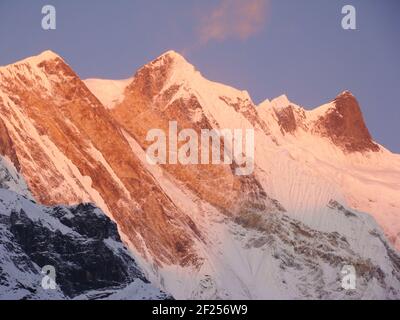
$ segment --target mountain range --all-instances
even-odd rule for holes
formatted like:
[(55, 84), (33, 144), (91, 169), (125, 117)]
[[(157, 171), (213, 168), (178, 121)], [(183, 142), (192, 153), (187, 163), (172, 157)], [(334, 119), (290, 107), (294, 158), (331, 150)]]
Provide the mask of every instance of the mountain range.
[[(400, 299), (400, 156), (391, 152), (373, 140), (364, 121), (360, 106), (351, 92), (346, 91), (320, 107), (309, 110), (290, 101), (285, 95), (256, 105), (248, 93), (207, 79), (180, 54), (170, 50), (142, 67), (128, 80), (81, 79), (60, 56), (50, 50), (38, 55), (0, 68), (0, 153), (2, 157), (0, 201), (0, 298), (84, 298), (213, 299)], [(149, 130), (157, 128), (167, 132), (170, 121), (176, 121), (180, 129), (189, 128), (198, 133), (205, 129), (253, 129), (255, 137), (254, 172), (246, 176), (235, 175), (235, 164), (148, 164), (146, 151), (150, 144), (146, 137)], [(59, 289), (53, 292), (42, 291), (40, 269), (50, 263), (58, 273)], [(356, 287), (350, 291), (342, 287), (343, 266), (353, 266), (356, 272)]]

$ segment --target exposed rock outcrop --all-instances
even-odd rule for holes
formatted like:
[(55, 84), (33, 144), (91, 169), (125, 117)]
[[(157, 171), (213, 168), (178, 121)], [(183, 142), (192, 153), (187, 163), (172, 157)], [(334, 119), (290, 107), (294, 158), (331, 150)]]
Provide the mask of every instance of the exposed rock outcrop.
[(379, 151), (379, 146), (373, 142), (372, 138), (367, 128), (359, 105), (355, 97), (349, 92), (347, 91), (337, 96), (333, 103), (335, 107), (330, 110), (318, 120), (317, 127), (321, 132), (324, 135), (331, 139), (334, 143), (348, 152), (356, 152)]

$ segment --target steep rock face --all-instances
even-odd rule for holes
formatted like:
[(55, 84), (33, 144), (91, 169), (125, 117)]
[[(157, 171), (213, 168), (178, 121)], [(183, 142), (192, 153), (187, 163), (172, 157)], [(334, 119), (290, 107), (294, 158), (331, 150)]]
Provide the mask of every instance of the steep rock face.
[[(305, 223), (316, 231), (326, 231), (327, 224), (340, 225), (337, 218), (330, 216), (328, 208), (332, 198), (345, 201), (348, 188), (347, 183), (342, 186), (328, 180), (342, 177), (328, 164), (332, 161), (336, 165), (342, 161), (353, 164), (351, 157), (359, 157), (358, 153), (366, 153), (380, 150), (361, 149), (351, 150), (351, 156), (347, 156), (341, 144), (333, 140), (333, 133), (329, 136), (322, 130), (316, 130), (318, 121), (329, 113), (332, 105), (316, 112), (310, 112), (292, 103), (285, 97), (265, 102), (263, 107), (270, 107), (262, 117), (245, 93), (204, 79), (184, 58), (173, 52), (168, 52), (142, 68), (134, 77), (131, 84), (126, 87), (121, 103), (115, 105), (111, 113), (116, 120), (140, 145), (143, 150), (149, 146), (144, 139), (149, 129), (160, 128), (168, 133), (168, 121), (176, 121), (184, 128), (191, 128), (199, 132), (201, 128), (254, 128), (256, 133), (256, 173), (245, 179), (231, 176), (240, 188), (225, 183), (226, 179), (231, 177), (230, 171), (224, 171), (224, 165), (201, 169), (196, 166), (165, 165), (161, 167), (181, 183), (193, 193), (197, 201), (210, 203), (222, 213), (229, 212), (235, 224), (250, 212), (263, 212), (267, 215), (279, 212), (282, 205), (286, 214)], [(338, 136), (349, 135), (348, 140), (355, 141), (360, 138), (357, 133), (343, 132)], [(201, 278), (202, 270), (199, 272), (200, 282), (211, 283), (211, 287), (218, 286), (209, 278)], [(388, 235), (394, 234), (385, 227), (389, 225), (387, 219), (379, 219)], [(352, 222), (355, 226), (353, 230), (359, 236), (365, 232), (357, 229), (356, 225), (360, 224), (361, 220)], [(174, 194), (169, 195), (179, 206), (181, 198)], [(342, 226), (329, 231), (343, 234)], [(193, 220), (200, 226), (209, 222), (201, 222), (193, 215)], [(202, 294), (214, 289), (221, 295), (220, 288), (204, 290)], [(349, 197), (357, 196), (357, 192), (348, 192)], [(345, 111), (344, 117), (349, 118), (352, 114)], [(166, 283), (166, 279), (161, 276), (160, 282)], [(171, 288), (172, 292), (178, 292), (178, 288)], [(342, 158), (335, 163), (337, 155)], [(226, 194), (220, 196), (220, 189)], [(364, 195), (358, 195), (361, 202)], [(394, 189), (387, 194), (393, 195)], [(231, 257), (224, 257), (228, 262)], [(253, 260), (250, 264), (255, 269)], [(395, 233), (400, 229), (394, 227)], [(326, 138), (332, 142), (327, 144)], [(366, 254), (360, 252), (360, 257)], [(266, 292), (261, 290), (264, 297)], [(206, 262), (203, 269), (207, 269)]]
[[(105, 298), (126, 287), (135, 283), (138, 287), (143, 286), (143, 295), (126, 296), (125, 299), (163, 299), (169, 297), (151, 286), (137, 266), (134, 260), (121, 242), (115, 225), (98, 209), (92, 205), (88, 204), (71, 207), (42, 207), (12, 192), (0, 189), (0, 211), (1, 243), (0, 272), (3, 280), (0, 284), (0, 299), (67, 299), (89, 292), (109, 290), (109, 295), (101, 295)], [(44, 275), (41, 275), (41, 268), (48, 265), (55, 267), (57, 288), (53, 290), (46, 290), (41, 286)], [(147, 287), (151, 288), (153, 295), (146, 296)]]
[[(199, 268), (182, 268), (175, 266), (165, 266), (155, 269), (147, 266), (148, 273), (153, 281), (159, 283), (178, 299), (275, 299), (279, 298), (290, 299), (308, 298), (323, 299), (394, 298), (398, 296), (399, 285), (397, 273), (398, 255), (384, 239), (383, 235), (376, 223), (367, 215), (352, 211), (345, 206), (329, 201), (315, 213), (313, 227), (292, 218), (294, 212), (289, 212), (273, 199), (268, 200), (276, 204), (272, 207), (261, 207), (250, 197), (242, 210), (230, 217), (198, 197), (190, 190), (165, 173), (158, 166), (149, 166), (150, 170), (177, 205), (190, 214), (194, 222), (204, 237), (204, 245), (196, 247), (205, 260)], [(347, 264), (355, 265), (358, 284), (356, 291), (347, 291), (342, 288), (342, 268)]]
[[(397, 195), (400, 185), (400, 157), (374, 142), (367, 129), (357, 101), (350, 92), (342, 92), (336, 99), (313, 110), (308, 110), (291, 102), (284, 96), (265, 101), (257, 107), (258, 115), (270, 128), (271, 138), (276, 144), (278, 148), (268, 148), (265, 138), (259, 139), (257, 144), (261, 151), (256, 158), (256, 162), (262, 170), (259, 180), (263, 182), (265, 189), (269, 190), (270, 195), (280, 201), (287, 210), (295, 213), (295, 217), (314, 226), (320, 222), (318, 208), (325, 206), (332, 198), (348, 204), (351, 208), (371, 214), (383, 228), (390, 241), (400, 249), (400, 201)], [(288, 107), (293, 111), (294, 121), (292, 116), (278, 117), (281, 112), (287, 113)], [(288, 125), (292, 130), (287, 131)]]
[[(1, 116), (12, 140), (23, 172), (41, 202), (66, 203), (93, 201), (116, 220), (133, 252), (141, 256), (140, 263), (149, 278), (177, 298), (361, 298), (397, 298), (399, 293), (398, 257), (372, 218), (348, 206), (349, 201), (344, 195), (362, 202), (366, 193), (345, 188), (371, 177), (358, 164), (370, 167), (378, 155), (386, 159), (388, 168), (396, 162), (386, 153), (346, 153), (320, 132), (313, 132), (314, 124), (332, 105), (317, 112), (308, 112), (284, 98), (265, 103), (262, 110), (258, 110), (247, 93), (205, 79), (184, 58), (173, 52), (168, 52), (139, 70), (130, 83), (112, 97), (113, 106), (109, 111), (92, 95), (68, 66), (59, 58), (49, 53), (0, 70)], [(148, 142), (144, 140), (149, 129), (160, 128), (167, 133), (170, 120), (178, 121), (179, 128), (193, 128), (197, 133), (202, 129), (255, 129), (255, 172), (242, 178), (233, 174), (234, 165), (149, 165), (145, 152)], [(361, 284), (353, 293), (341, 288), (341, 269), (347, 263), (355, 266)], [(396, 188), (395, 181), (386, 191), (389, 198), (375, 203), (390, 203)], [(95, 291), (91, 298), (109, 294), (108, 289)], [(290, 105), (292, 114), (280, 113)], [(86, 226), (78, 231), (84, 233), (90, 232)], [(101, 228), (100, 236), (109, 233)], [(61, 216), (62, 223), (70, 223)]]
[[(111, 110), (111, 114), (127, 133), (136, 139), (144, 150), (151, 144), (144, 140), (149, 129), (159, 128), (168, 134), (168, 121), (178, 121), (178, 129), (193, 128), (198, 134), (202, 129), (255, 128), (255, 161), (256, 167), (253, 186), (262, 183), (260, 193), (265, 192), (282, 203), (289, 212), (295, 212), (297, 217), (326, 204), (332, 198), (339, 198), (347, 202), (355, 209), (368, 212), (378, 220), (393, 243), (397, 243), (400, 226), (399, 212), (400, 204), (396, 199), (396, 188), (399, 184), (398, 174), (400, 169), (398, 157), (389, 153), (373, 141), (365, 125), (358, 103), (351, 93), (345, 92), (338, 96), (334, 101), (313, 110), (306, 110), (290, 101), (284, 95), (255, 107), (247, 93), (207, 80), (181, 56), (174, 52), (167, 52), (139, 70), (125, 90), (120, 100)], [(246, 196), (242, 194), (244, 179), (235, 176), (227, 165), (180, 166), (167, 164), (162, 167), (202, 198), (223, 210), (234, 212)], [(392, 171), (394, 175), (384, 175), (387, 183), (379, 184), (371, 175), (371, 170), (378, 169), (380, 173)], [(375, 199), (375, 188), (380, 188), (386, 196), (384, 200)], [(311, 221), (311, 214), (304, 218)]]
[[(224, 124), (219, 122), (213, 114), (205, 108), (204, 91), (209, 89), (205, 80), (201, 77), (200, 73), (181, 56), (175, 52), (170, 51), (146, 65), (137, 72), (131, 82), (126, 88), (122, 102), (114, 106), (111, 111), (113, 117), (129, 135), (133, 137), (141, 146), (145, 150), (151, 145), (152, 141), (146, 141), (146, 135), (152, 129), (161, 129), (166, 133), (167, 141), (169, 141), (169, 124), (172, 120), (177, 122), (179, 131), (186, 128), (193, 129), (200, 138), (202, 130), (225, 129)], [(170, 164), (169, 160), (162, 167), (194, 192), (201, 198), (229, 214), (239, 211), (248, 196), (246, 190), (256, 193), (261, 206), (264, 201), (263, 191), (254, 175), (244, 178), (235, 175), (234, 170), (235, 164), (224, 164), (221, 156), (221, 164), (211, 164), (192, 165)], [(242, 93), (236, 94), (235, 90), (221, 88), (215, 94), (218, 103), (224, 105), (226, 109), (233, 113), (242, 113), (249, 122), (249, 127), (259, 121), (254, 106), (249, 97)], [(225, 141), (221, 139), (221, 151), (225, 146)], [(246, 187), (251, 179), (251, 190)], [(184, 142), (178, 142), (178, 148), (184, 144)], [(198, 84), (199, 88), (194, 88), (194, 84)], [(199, 142), (198, 154), (201, 154)], [(238, 125), (236, 129), (242, 129)]]
[(3, 156), (7, 157), (10, 159), (17, 170), (20, 170), (20, 165), (14, 147), (13, 143), (9, 135), (6, 127), (3, 121), (1, 119), (0, 121), (0, 155)]
[(289, 133), (293, 133), (296, 129), (297, 127), (296, 120), (293, 109), (290, 105), (280, 110), (275, 110), (278, 119), (278, 123), (284, 132)]
[(366, 126), (358, 103), (354, 96), (349, 92), (347, 91), (337, 96), (334, 102), (335, 108), (332, 109), (318, 119), (316, 126), (320, 131), (324, 135), (331, 139), (334, 143), (348, 152), (356, 152), (379, 151), (379, 146), (373, 142), (370, 134)]
[[(246, 229), (255, 231), (252, 237), (245, 240), (247, 248), (260, 248), (268, 256), (267, 250), (272, 253), (271, 261), (276, 259), (278, 270), (272, 267), (270, 272), (274, 274), (275, 281), (282, 281), (283, 291), (287, 290), (289, 295), (293, 294), (292, 298), (299, 296), (310, 299), (358, 299), (362, 297), (392, 299), (397, 299), (400, 293), (399, 289), (400, 281), (399, 273), (400, 269), (399, 256), (384, 241), (380, 243), (382, 235), (369, 221), (358, 214), (348, 210), (335, 201), (331, 201), (327, 211), (331, 214), (342, 214), (354, 220), (362, 221), (369, 226), (360, 233), (367, 231), (377, 239), (368, 240), (370, 246), (377, 246), (385, 250), (383, 259), (390, 262), (387, 269), (378, 263), (379, 259), (372, 256), (366, 257), (354, 246), (352, 237), (342, 235), (331, 230), (321, 231), (309, 228), (304, 224), (281, 213), (265, 215), (248, 212), (238, 217), (236, 221), (239, 225)], [(352, 265), (357, 271), (357, 285), (354, 291), (346, 291), (341, 285), (337, 271), (345, 265)], [(321, 270), (321, 266), (324, 266), (325, 270)], [(290, 280), (296, 277), (296, 281)]]
[[(182, 97), (176, 97), (179, 91), (185, 89), (181, 84), (172, 82), (168, 87), (168, 81), (173, 75), (175, 64), (182, 63), (184, 68), (191, 67), (174, 54), (166, 54), (140, 69), (135, 76), (131, 84), (126, 88), (124, 100), (112, 110), (113, 116), (127, 132), (139, 142), (143, 149), (147, 149), (151, 142), (146, 141), (147, 132), (152, 129), (161, 129), (169, 136), (169, 121), (178, 121), (178, 131), (184, 128), (193, 128), (192, 117), (199, 112), (199, 117), (194, 129), (198, 134), (200, 129), (212, 129), (212, 125), (208, 119), (202, 115), (202, 109), (196, 97), (191, 94), (188, 98)], [(229, 165), (216, 166), (212, 165), (167, 165), (163, 166), (169, 171), (178, 176), (181, 181), (190, 185), (199, 195), (222, 207), (229, 207), (235, 197), (231, 190), (239, 190), (239, 182), (233, 176)]]
[[(138, 267), (134, 259), (122, 243), (115, 224), (100, 210), (91, 204), (81, 204), (70, 207), (63, 206), (45, 207), (37, 204), (25, 196), (9, 189), (8, 181), (0, 185), (0, 299), (68, 299), (76, 297), (90, 299), (111, 298), (118, 293), (122, 299), (164, 299), (170, 297), (151, 285)], [(51, 266), (55, 272), (55, 288), (49, 289), (43, 285), (50, 284), (44, 278), (46, 274), (41, 269), (46, 266)], [(11, 178), (19, 175), (12, 171), (13, 167), (1, 164), (2, 170)], [(21, 184), (18, 189), (24, 191), (25, 184)], [(20, 178), (15, 185), (24, 180)]]
[(177, 209), (134, 155), (122, 132), (101, 103), (91, 93), (69, 66), (59, 57), (53, 53), (46, 52), (38, 56), (0, 69), (0, 95), (2, 99), (0, 106), (0, 115), (14, 144), (21, 170), (34, 196), (39, 202), (47, 205), (62, 204), (74, 204), (82, 202), (93, 202), (119, 222), (120, 229), (132, 245), (144, 255), (149, 254), (148, 258), (157, 262), (189, 264), (197, 264), (197, 258), (192, 248), (193, 236), (189, 226), (193, 225), (188, 217)]
[(8, 190), (13, 191), (23, 196), (28, 199), (33, 199), (33, 198), (25, 181), (20, 175), (16, 169), (13, 163), (8, 159), (0, 156), (0, 188)]

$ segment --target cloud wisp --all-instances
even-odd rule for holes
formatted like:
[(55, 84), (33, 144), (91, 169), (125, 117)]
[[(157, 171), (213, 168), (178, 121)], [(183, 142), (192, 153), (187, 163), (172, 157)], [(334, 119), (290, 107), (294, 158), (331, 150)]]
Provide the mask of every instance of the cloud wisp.
[(259, 32), (263, 27), (266, 20), (268, 0), (221, 0), (220, 4), (212, 10), (203, 16), (199, 30), (200, 43), (204, 44), (212, 40), (221, 41), (228, 39), (237, 39), (244, 40)]

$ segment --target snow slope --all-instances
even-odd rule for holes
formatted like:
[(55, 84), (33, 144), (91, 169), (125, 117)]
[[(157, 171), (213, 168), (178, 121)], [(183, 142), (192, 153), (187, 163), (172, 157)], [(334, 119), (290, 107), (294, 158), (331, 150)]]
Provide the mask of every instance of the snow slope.
[[(137, 266), (133, 258), (121, 242), (115, 225), (99, 209), (89, 204), (84, 204), (73, 207), (60, 206), (56, 207), (47, 207), (36, 204), (33, 200), (14, 192), (20, 190), (26, 191), (26, 185), (10, 163), (4, 166), (4, 159), (0, 159), (2, 162), (0, 170), (2, 176), (11, 177), (20, 183), (13, 184), (14, 191), (10, 188), (4, 189), (4, 180), (0, 188), (0, 300), (38, 299), (42, 300), (67, 299), (77, 297), (81, 299), (164, 299), (170, 297), (149, 283)], [(46, 265), (51, 265), (55, 268), (57, 285), (54, 290), (42, 288), (42, 282), (44, 275), (41, 268)]]
[[(399, 299), (400, 283), (400, 261), (393, 244), (398, 245), (399, 220), (398, 209), (399, 157), (375, 144), (370, 138), (354, 98), (346, 92), (333, 101), (313, 111), (307, 111), (284, 96), (255, 105), (247, 92), (207, 80), (178, 53), (170, 51), (141, 68), (129, 82), (93, 80), (85, 85), (61, 59), (44, 55), (0, 70), (0, 114), (14, 145), (24, 176), (42, 202), (67, 203), (93, 201), (118, 223), (123, 238), (148, 279), (177, 298), (186, 299), (259, 299), (263, 298), (312, 299)], [(177, 121), (181, 127), (192, 128), (198, 132), (202, 129), (255, 129), (255, 173), (246, 177), (235, 176), (230, 165), (188, 166), (175, 165), (153, 166), (146, 162), (146, 133), (153, 128), (167, 128), (168, 121)], [(357, 275), (356, 290), (344, 290), (341, 285), (342, 269), (344, 265), (354, 265)], [(94, 289), (76, 297), (80, 299), (91, 298), (122, 297), (111, 289)], [(136, 281), (125, 292), (135, 291), (142, 284)], [(55, 181), (54, 189), (47, 186), (48, 181)], [(29, 97), (23, 93), (28, 89), (33, 93)], [(29, 81), (14, 81), (23, 77)]]
[(257, 107), (261, 118), (267, 122), (278, 144), (276, 151), (271, 153), (271, 158), (266, 153), (259, 163), (261, 168), (272, 176), (266, 186), (272, 193), (284, 206), (300, 215), (310, 223), (315, 223), (315, 215), (310, 215), (312, 207), (317, 208), (319, 203), (326, 203), (328, 198), (337, 199), (348, 204), (351, 208), (371, 214), (383, 228), (390, 241), (399, 249), (400, 245), (400, 197), (398, 197), (400, 189), (400, 156), (391, 152), (379, 145), (379, 151), (351, 152), (345, 152), (326, 137), (322, 136), (312, 128), (314, 123), (322, 116), (336, 107), (334, 103), (329, 103), (313, 110), (308, 111), (296, 106), (297, 114), (303, 116), (300, 124), (292, 134), (282, 134), (280, 127), (274, 119), (275, 114), (273, 108), (268, 109), (262, 105)]
[[(373, 220), (368, 214), (356, 212), (360, 210), (370, 213), (378, 221), (393, 244), (397, 245), (400, 220), (397, 207), (399, 178), (398, 157), (379, 146), (379, 151), (348, 152), (317, 130), (316, 123), (328, 113), (337, 109), (334, 101), (309, 112), (292, 102), (285, 96), (266, 101), (257, 107), (246, 92), (204, 79), (201, 74), (182, 57), (174, 52), (168, 52), (139, 70), (129, 88), (145, 83), (157, 87), (149, 104), (143, 109), (131, 114), (132, 122), (143, 126), (143, 120), (151, 119), (150, 113), (167, 115), (168, 120), (186, 121), (184, 113), (196, 114), (190, 121), (193, 129), (206, 120), (215, 128), (256, 128), (256, 177), (271, 198), (277, 200), (285, 210), (285, 215), (318, 233), (341, 234), (349, 244), (349, 251), (359, 252), (360, 257), (368, 257), (378, 265), (396, 255), (391, 248), (387, 257), (374, 257), (378, 247), (383, 248), (379, 239), (384, 238)], [(193, 269), (188, 272), (175, 267), (167, 266), (162, 270), (147, 269), (158, 277), (158, 281), (177, 297), (218, 297), (227, 296), (231, 298), (301, 297), (302, 293), (290, 287), (282, 291), (282, 283), (275, 283), (281, 270), (266, 280), (258, 278), (254, 271), (255, 265), (262, 269), (271, 264), (270, 258), (257, 262), (264, 254), (255, 248), (250, 256), (243, 243), (243, 239), (236, 246), (229, 229), (229, 219), (218, 215), (219, 210), (207, 203), (207, 199), (193, 197), (187, 180), (183, 180), (171, 170), (153, 168), (157, 181), (163, 185), (165, 191), (183, 211), (192, 213), (191, 217), (206, 239), (211, 241), (207, 248), (198, 249), (205, 257), (204, 269), (193, 282)], [(321, 285), (321, 278), (329, 277), (326, 273), (337, 276), (340, 272), (337, 265), (331, 270), (321, 268), (325, 265), (321, 260), (315, 281), (304, 275), (291, 282), (305, 280), (303, 285), (311, 291)], [(376, 201), (376, 207), (355, 205), (369, 202), (368, 193), (379, 188), (384, 195)], [(137, 96), (134, 100), (123, 102), (112, 109), (119, 122), (122, 118), (118, 113), (121, 108), (133, 108), (135, 101), (141, 101)], [(383, 292), (376, 287), (370, 292), (366, 283), (363, 291), (358, 297), (377, 297)], [(306, 295), (322, 298), (341, 296), (331, 293), (326, 295), (315, 291)], [(130, 140), (136, 154), (140, 154), (140, 147), (131, 135)], [(125, 127), (140, 140), (140, 132), (125, 123)], [(152, 78), (159, 74), (168, 76), (153, 85)], [(203, 281), (213, 288), (200, 293)], [(249, 287), (249, 283), (263, 283), (260, 289)], [(364, 183), (367, 177), (374, 180), (374, 187)], [(218, 216), (221, 221), (213, 230), (212, 223)], [(249, 275), (241, 268), (248, 265), (251, 271)], [(391, 265), (387, 268), (388, 273), (399, 267)], [(290, 113), (286, 110), (289, 105), (293, 110), (293, 122)], [(397, 279), (390, 284), (398, 290)], [(146, 118), (138, 120), (145, 109)], [(381, 234), (378, 238), (371, 238), (370, 234)], [(344, 263), (343, 257), (352, 255), (338, 253)], [(359, 187), (349, 181), (358, 180)], [(129, 112), (125, 112), (122, 117), (129, 118)], [(150, 121), (148, 128), (154, 127), (154, 123)], [(282, 244), (282, 249), (285, 253), (287, 248)], [(382, 292), (375, 296), (373, 291)], [(308, 265), (303, 261), (298, 265)], [(389, 206), (394, 209), (387, 212)], [(309, 246), (318, 245), (311, 242)], [(213, 212), (209, 216), (207, 210)], [(253, 232), (248, 230), (244, 234)]]
[[(15, 165), (19, 167), (33, 195), (38, 202), (48, 205), (63, 204), (72, 205), (84, 202), (93, 202), (118, 224), (119, 229), (124, 236), (141, 255), (147, 254), (159, 261), (185, 263), (189, 260), (195, 264), (197, 258), (191, 247), (193, 232), (188, 226), (190, 222), (185, 214), (176, 210), (176, 206), (168, 199), (131, 151), (117, 124), (106, 109), (61, 57), (44, 53), (15, 64), (0, 68), (0, 114), (2, 139), (9, 142), (5, 151), (14, 156)], [(170, 233), (165, 233), (160, 226), (170, 228)]]
[[(177, 107), (173, 104), (178, 101), (183, 104), (182, 112), (191, 112), (193, 129), (206, 118), (216, 129), (255, 128), (256, 132), (255, 160), (257, 168), (256, 176), (271, 197), (276, 199), (297, 218), (316, 226), (315, 218), (320, 207), (324, 207), (332, 198), (347, 204), (354, 209), (369, 213), (378, 221), (393, 244), (400, 249), (400, 155), (394, 154), (374, 142), (378, 150), (367, 150), (360, 152), (348, 152), (337, 145), (317, 127), (318, 120), (337, 108), (334, 101), (309, 111), (293, 103), (284, 95), (270, 101), (266, 100), (256, 107), (247, 92), (205, 79), (195, 68), (176, 52), (169, 51), (144, 67), (156, 70), (163, 65), (168, 65), (169, 74), (152, 100), (157, 101), (167, 92), (173, 89), (174, 93), (157, 112)], [(281, 123), (278, 114), (288, 108), (293, 109), (294, 131), (285, 133), (284, 128), (291, 124), (285, 117)], [(194, 96), (198, 104), (195, 110), (191, 110), (190, 104)], [(349, 93), (344, 91), (339, 96), (349, 96), (350, 100), (356, 99)], [(350, 118), (349, 114), (341, 117)]]
[(86, 85), (102, 103), (106, 107), (111, 109), (115, 105), (123, 100), (124, 91), (126, 87), (133, 79), (117, 80), (95, 79), (87, 79), (83, 81)]
[[(232, 220), (205, 201), (200, 199), (183, 185), (159, 167), (148, 165), (149, 169), (165, 191), (183, 211), (188, 212), (203, 236), (205, 242), (197, 242), (196, 248), (205, 261), (200, 268), (183, 268), (179, 266), (165, 266), (161, 268), (153, 264), (140, 261), (147, 275), (153, 282), (160, 283), (165, 290), (172, 293), (176, 299), (302, 299), (306, 298), (319, 299), (398, 299), (400, 295), (400, 259), (372, 218), (366, 214), (350, 211), (336, 202), (331, 201), (314, 213), (314, 225), (318, 227), (313, 229), (295, 219), (289, 217), (290, 212), (251, 211)], [(341, 271), (344, 265), (356, 265), (356, 270), (360, 270), (356, 291), (344, 291), (341, 286)], [(129, 134), (125, 133), (134, 150), (145, 163), (145, 153)]]

